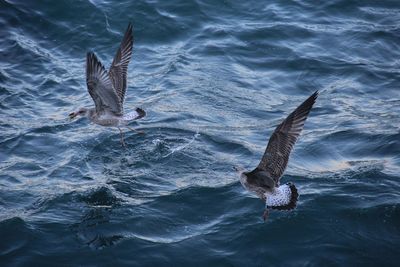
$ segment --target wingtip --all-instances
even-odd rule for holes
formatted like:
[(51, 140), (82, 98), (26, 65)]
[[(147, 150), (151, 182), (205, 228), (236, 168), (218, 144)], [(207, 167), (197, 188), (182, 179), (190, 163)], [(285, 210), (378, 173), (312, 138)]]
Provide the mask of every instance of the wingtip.
[(129, 21), (126, 31), (128, 33), (131, 35), (132, 35), (133, 29), (133, 25), (131, 21)]
[(316, 90), (312, 95), (312, 97), (314, 101), (315, 102), (317, 98), (318, 98), (320, 93), (319, 90)]
[(131, 47), (133, 43), (133, 27), (132, 22), (129, 22), (126, 30), (124, 36), (122, 43), (127, 42), (128, 42)]
[(88, 73), (90, 68), (90, 64), (92, 60), (92, 58), (93, 52), (90, 51), (86, 53), (86, 72)]
[(87, 53), (87, 61), (89, 61), (95, 63), (99, 62), (98, 58), (97, 57), (94, 52), (90, 51), (88, 52)]
[(87, 53), (87, 58), (88, 60), (97, 62), (98, 61), (97, 57), (95, 53), (91, 51), (90, 51), (88, 52)]
[(319, 94), (319, 90), (317, 90), (304, 102), (310, 102), (310, 99), (313, 106), (314, 102), (315, 104), (317, 97), (318, 99)]

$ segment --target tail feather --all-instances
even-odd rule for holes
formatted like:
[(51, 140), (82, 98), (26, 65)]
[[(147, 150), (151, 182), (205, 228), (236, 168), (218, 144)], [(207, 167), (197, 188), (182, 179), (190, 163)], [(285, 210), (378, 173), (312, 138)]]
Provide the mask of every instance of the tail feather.
[(139, 108), (136, 108), (135, 110), (124, 114), (123, 116), (123, 120), (130, 122), (131, 121), (139, 119), (145, 116), (146, 114), (146, 113), (143, 109)]
[(269, 208), (279, 210), (291, 210), (295, 208), (296, 206), (299, 195), (297, 189), (294, 184), (290, 183), (286, 184), (277, 188), (275, 193), (267, 196), (266, 204), (267, 208)]
[(136, 112), (140, 115), (135, 119), (139, 119), (145, 116), (146, 114), (146, 113), (143, 109), (139, 108), (136, 108)]

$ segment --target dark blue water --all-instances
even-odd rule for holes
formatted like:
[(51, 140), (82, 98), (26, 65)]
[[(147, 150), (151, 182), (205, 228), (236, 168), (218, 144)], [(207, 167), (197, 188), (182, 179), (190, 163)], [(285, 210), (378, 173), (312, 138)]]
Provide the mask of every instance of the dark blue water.
[[(400, 253), (400, 1), (210, 1), (192, 0), (156, 1), (22, 1), (0, 0), (0, 266), (362, 266), (398, 266)], [(257, 165), (273, 129), (286, 115), (317, 89), (321, 92), (292, 155), (283, 182), (294, 181), (300, 192), (298, 207), (292, 212), (272, 212), (267, 223), (262, 221), (263, 203), (242, 188), (232, 167), (238, 165), (251, 169)], [(87, 51), (94, 50), (105, 65), (109, 66), (129, 21), (134, 25), (134, 53), (129, 69), (126, 108), (139, 106), (147, 110), (147, 117), (131, 125), (145, 132), (144, 136), (131, 132), (126, 133), (127, 150), (121, 147), (118, 130), (89, 124), (85, 119), (70, 122), (67, 115), (78, 107), (92, 105), (85, 83), (85, 56)]]

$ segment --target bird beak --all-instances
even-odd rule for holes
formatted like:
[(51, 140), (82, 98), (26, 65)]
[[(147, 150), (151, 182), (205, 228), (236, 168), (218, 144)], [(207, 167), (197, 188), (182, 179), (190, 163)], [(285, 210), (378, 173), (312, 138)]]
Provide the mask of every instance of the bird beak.
[(69, 118), (72, 119), (76, 117), (77, 115), (77, 113), (73, 112), (69, 114)]
[(244, 171), (244, 168), (237, 166), (233, 166), (233, 168), (236, 172), (241, 173)]

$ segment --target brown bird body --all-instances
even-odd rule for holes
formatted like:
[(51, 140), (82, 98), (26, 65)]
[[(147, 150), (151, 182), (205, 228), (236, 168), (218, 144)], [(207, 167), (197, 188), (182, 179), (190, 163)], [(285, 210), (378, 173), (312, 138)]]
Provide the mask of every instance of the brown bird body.
[(318, 96), (318, 91), (313, 94), (291, 113), (288, 116), (282, 123), (278, 125), (270, 138), (264, 154), (259, 164), (254, 170), (247, 172), (239, 170), (241, 184), (248, 190), (256, 194), (261, 199), (266, 202), (266, 209), (263, 216), (265, 221), (268, 215), (269, 209), (290, 210), (296, 207), (298, 196), (297, 189), (294, 184), (290, 183), (284, 185), (280, 185), (280, 180), (288, 164), (290, 154), (303, 128), (308, 115)]

